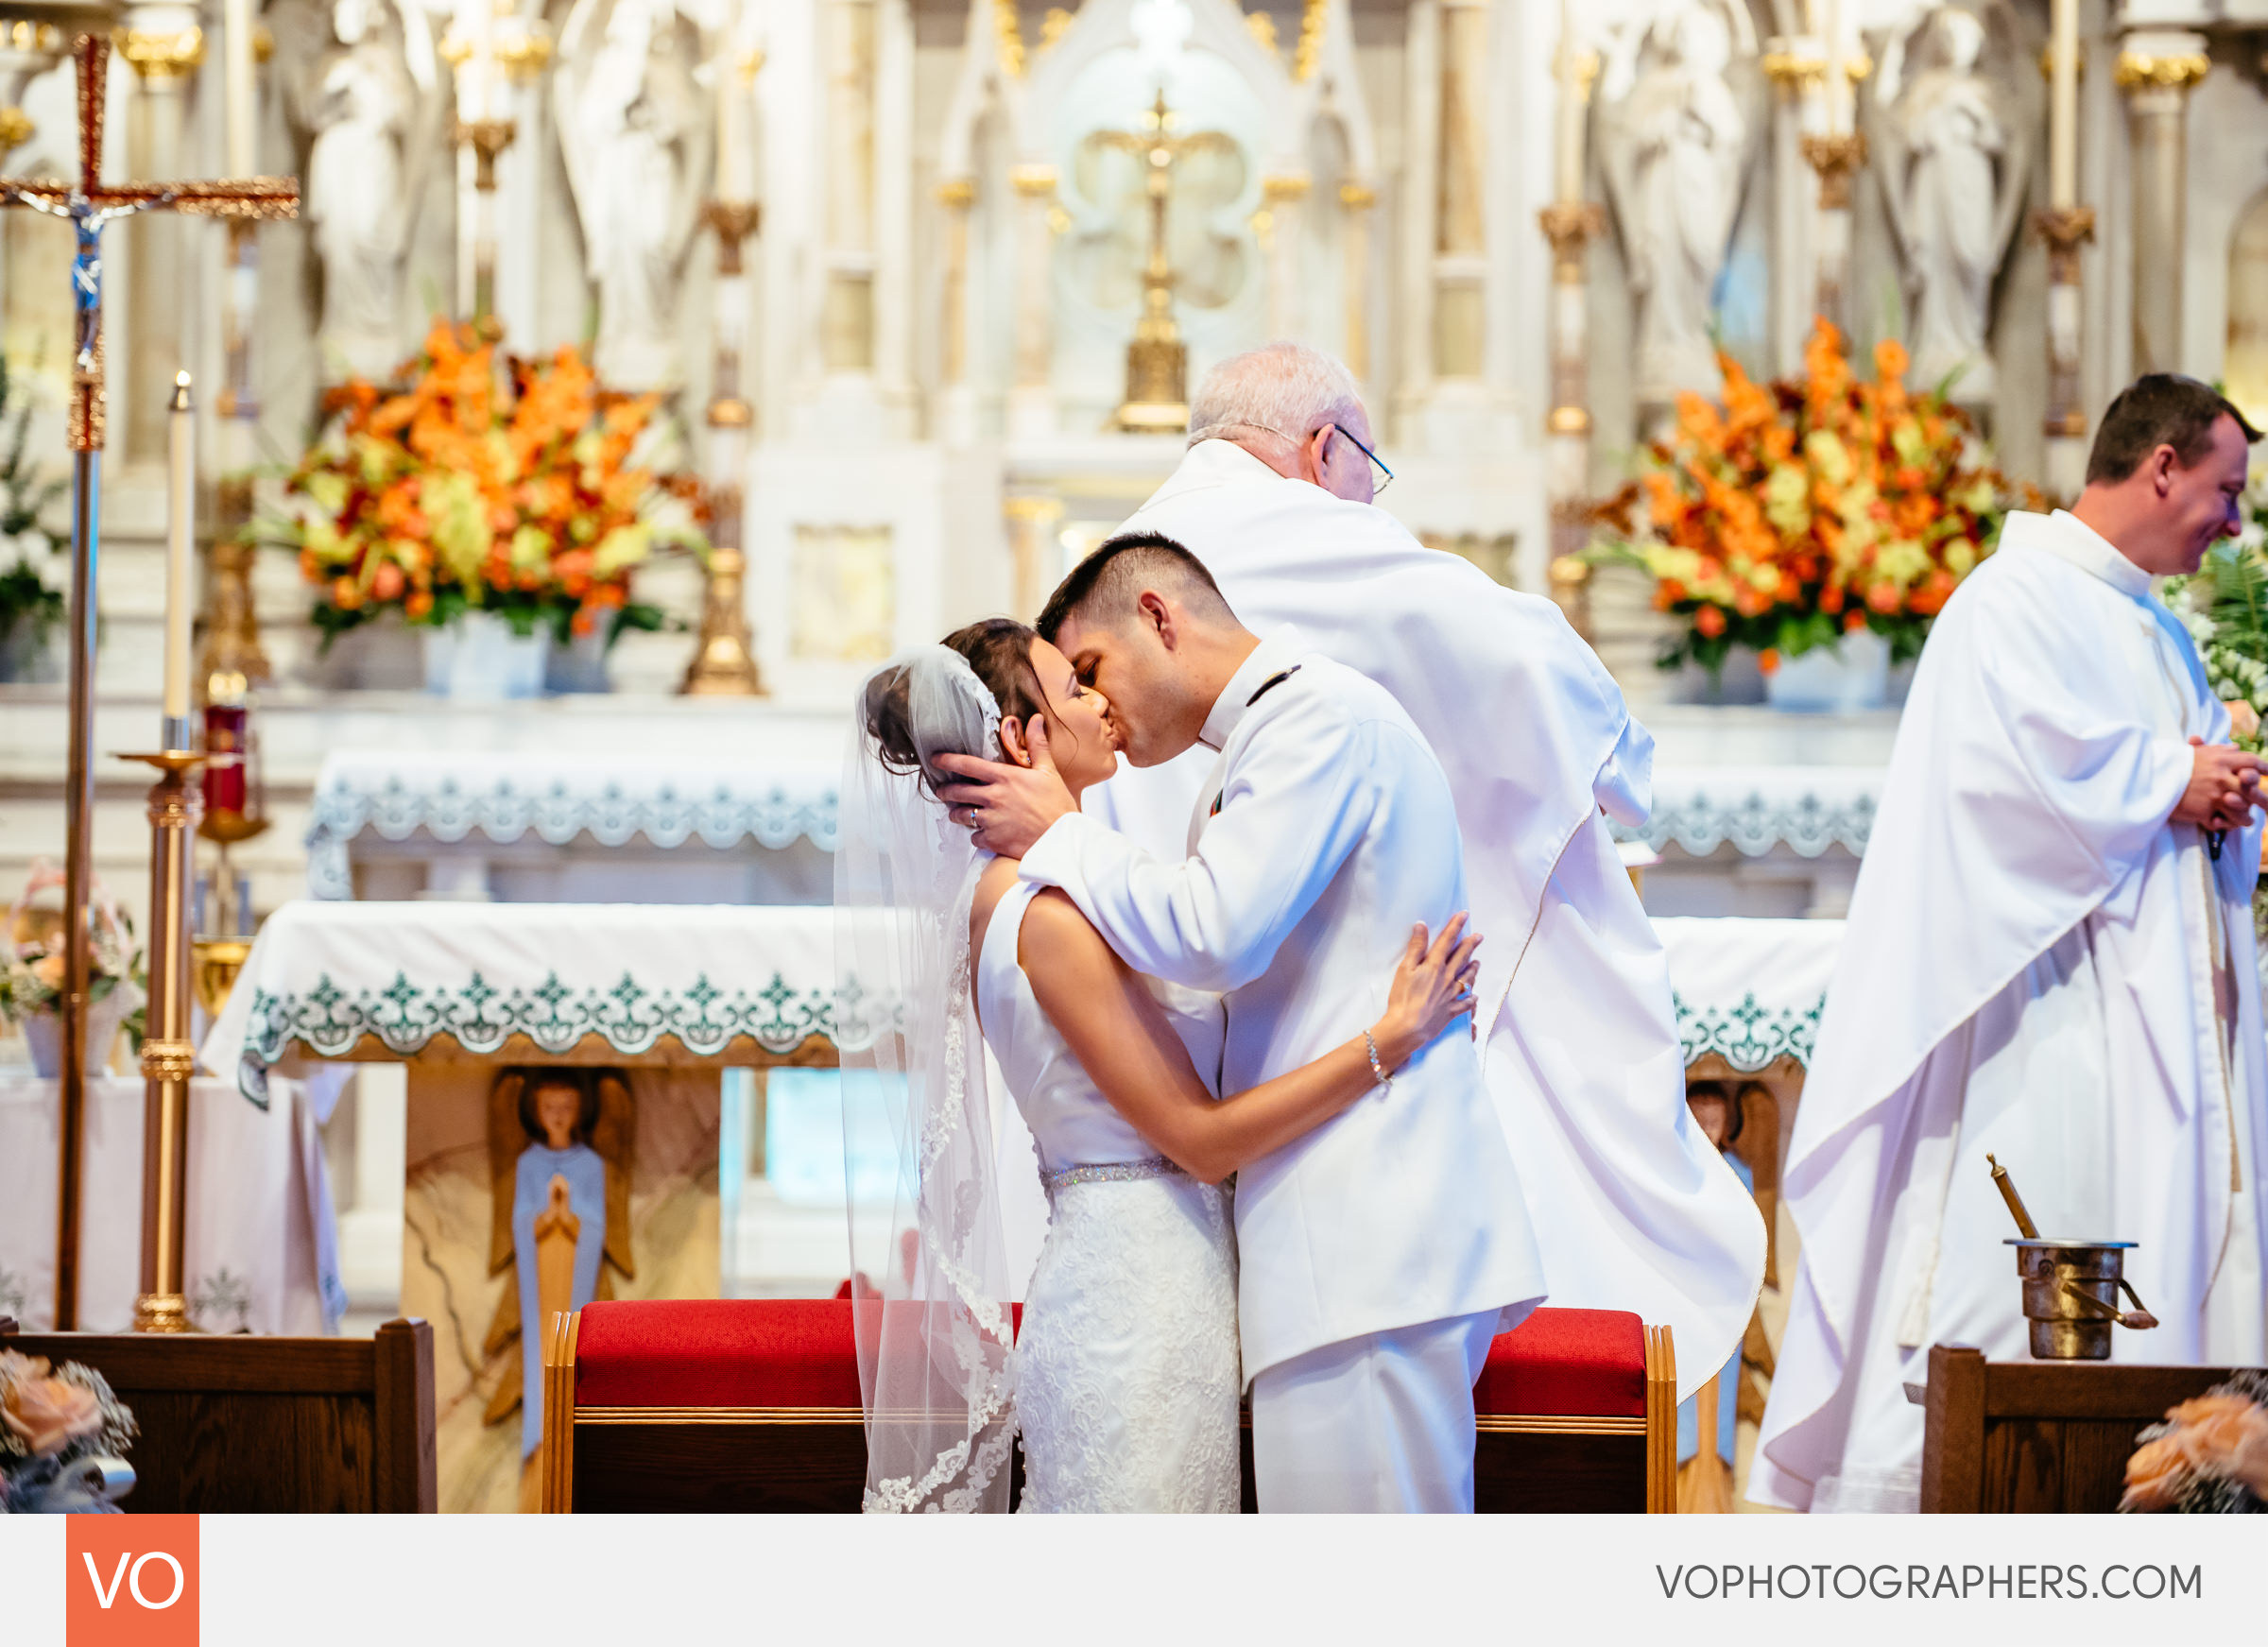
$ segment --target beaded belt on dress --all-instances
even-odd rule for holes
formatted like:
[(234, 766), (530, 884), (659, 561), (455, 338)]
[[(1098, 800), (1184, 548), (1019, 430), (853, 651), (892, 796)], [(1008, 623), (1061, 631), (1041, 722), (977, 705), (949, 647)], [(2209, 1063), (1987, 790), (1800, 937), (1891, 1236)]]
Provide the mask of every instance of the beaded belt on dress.
[(1181, 1168), (1167, 1158), (1158, 1157), (1135, 1161), (1081, 1165), (1040, 1175), (1043, 1189), (1050, 1194), (1074, 1184), (1136, 1181), (1168, 1175), (1186, 1175)]

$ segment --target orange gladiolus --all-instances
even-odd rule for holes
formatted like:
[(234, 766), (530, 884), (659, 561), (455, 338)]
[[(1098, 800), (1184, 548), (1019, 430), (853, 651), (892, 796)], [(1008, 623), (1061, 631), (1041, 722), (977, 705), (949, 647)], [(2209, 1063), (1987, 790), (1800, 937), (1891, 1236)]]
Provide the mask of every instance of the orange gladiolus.
[(1705, 637), (1712, 640), (1721, 636), (1725, 632), (1727, 621), (1721, 608), (1712, 604), (1702, 606), (1694, 616), (1694, 627)]

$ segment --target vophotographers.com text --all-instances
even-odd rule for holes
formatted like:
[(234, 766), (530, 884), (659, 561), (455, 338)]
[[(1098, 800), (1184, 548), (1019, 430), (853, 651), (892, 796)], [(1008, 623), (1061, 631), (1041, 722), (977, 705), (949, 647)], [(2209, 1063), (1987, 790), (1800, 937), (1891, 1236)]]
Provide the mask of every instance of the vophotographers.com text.
[(2079, 1564), (1936, 1565), (1912, 1564), (1809, 1564), (1756, 1565), (1727, 1563), (1654, 1568), (1664, 1599), (1706, 1601), (1900, 1600), (2172, 1600), (2203, 1598), (2202, 1566), (2109, 1564), (2093, 1572)]

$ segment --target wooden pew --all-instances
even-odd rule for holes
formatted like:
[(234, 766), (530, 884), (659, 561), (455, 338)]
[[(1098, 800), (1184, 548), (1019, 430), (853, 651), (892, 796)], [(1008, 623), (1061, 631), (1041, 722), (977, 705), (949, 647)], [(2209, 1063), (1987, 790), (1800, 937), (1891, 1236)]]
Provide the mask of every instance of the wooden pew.
[(2230, 1369), (2057, 1362), (1989, 1363), (1979, 1349), (1940, 1345), (1931, 1347), (1920, 1507), (1924, 1513), (2108, 1513), (2116, 1510), (2138, 1431), (2162, 1420), (2168, 1410), (2230, 1377)]
[(127, 1455), (138, 1480), (120, 1506), (130, 1513), (433, 1513), (438, 1505), (433, 1330), (421, 1318), (385, 1323), (370, 1340), (240, 1335), (17, 1334), (0, 1323), (0, 1347), (61, 1362), (77, 1361), (100, 1372), (137, 1419), (141, 1433)]

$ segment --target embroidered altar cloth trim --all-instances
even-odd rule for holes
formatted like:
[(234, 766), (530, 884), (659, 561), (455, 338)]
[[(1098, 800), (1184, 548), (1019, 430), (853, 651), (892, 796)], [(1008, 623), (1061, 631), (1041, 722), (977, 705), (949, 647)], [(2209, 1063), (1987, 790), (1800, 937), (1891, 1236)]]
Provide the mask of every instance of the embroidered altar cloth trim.
[(1846, 924), (1836, 919), (1658, 918), (1653, 923), (1666, 949), (1678, 1035), (1687, 1066), (1715, 1053), (1739, 1072), (1756, 1072), (1787, 1056), (1808, 1068)]
[(1653, 811), (1643, 826), (1611, 825), (1618, 841), (1641, 841), (1657, 851), (1672, 844), (1690, 855), (1705, 855), (1730, 842), (1744, 856), (1761, 856), (1783, 845), (1802, 857), (1815, 857), (1838, 846), (1857, 856), (1863, 853), (1877, 812), (1885, 773), (1881, 767), (1765, 766), (1658, 767), (1654, 774)]
[(398, 843), (422, 832), (443, 843), (460, 842), (475, 832), (500, 845), (532, 833), (551, 845), (564, 845), (586, 834), (603, 846), (621, 846), (641, 835), (659, 849), (674, 849), (695, 840), (727, 850), (751, 841), (778, 850), (803, 840), (830, 853), (835, 848), (839, 752), (798, 750), (712, 761), (608, 753), (600, 756), (525, 752), (339, 750), (327, 755), (317, 779), (308, 834), (310, 891), (318, 899), (352, 897), (348, 843), (366, 832)]
[(861, 1048), (895, 1018), (889, 1004), (835, 987), (833, 910), (825, 906), (653, 905), (328, 901), (304, 900), (283, 905), (263, 926), (224, 1011), (199, 1051), (203, 1068), (235, 1081), (246, 1097), (264, 1103), (267, 1072), (288, 1055), (340, 1058), (370, 1036), (398, 1056), (413, 1056), (440, 1036), (475, 1055), (498, 1051), (517, 1033), (546, 1054), (565, 1054), (594, 1034), (623, 1055), (644, 1055), (666, 1036), (696, 1055), (714, 1055), (744, 1036), (770, 1053), (787, 1053), (816, 1034), (841, 1048)]

